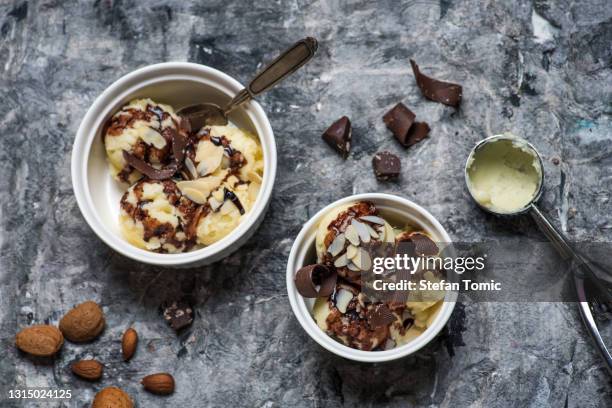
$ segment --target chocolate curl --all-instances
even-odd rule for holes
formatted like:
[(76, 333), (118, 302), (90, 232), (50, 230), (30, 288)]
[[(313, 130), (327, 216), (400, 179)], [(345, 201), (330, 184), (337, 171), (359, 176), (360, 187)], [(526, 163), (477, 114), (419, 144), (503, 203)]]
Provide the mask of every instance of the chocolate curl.
[(389, 308), (384, 304), (379, 304), (370, 309), (367, 313), (367, 320), (370, 327), (374, 329), (382, 326), (386, 326), (390, 324), (396, 320), (395, 317)]
[(427, 76), (421, 73), (417, 64), (411, 59), (410, 61), (417, 84), (424, 96), (429, 99), (443, 104), (457, 108), (460, 105), (462, 97), (462, 89), (461, 85), (437, 80)]
[(383, 120), (388, 129), (392, 131), (397, 140), (404, 146), (408, 147), (408, 134), (416, 116), (410, 109), (400, 102), (396, 105), (388, 112), (383, 116)]
[(123, 152), (123, 156), (127, 163), (131, 166), (145, 175), (151, 179), (156, 180), (162, 180), (167, 179), (171, 177), (175, 174), (178, 169), (177, 163), (172, 163), (166, 167), (162, 169), (156, 169), (146, 162), (140, 159), (124, 150)]
[(430, 238), (426, 235), (421, 233), (416, 232), (411, 234), (410, 234), (409, 238), (415, 246), (415, 253), (418, 255), (431, 256), (439, 254), (439, 249), (435, 242)]
[[(298, 291), (303, 297), (308, 298), (326, 297), (332, 294), (335, 288), (337, 279), (337, 274), (335, 270), (331, 270), (325, 266), (320, 264), (314, 264), (303, 267), (297, 271), (295, 278), (295, 284)], [(316, 286), (320, 286), (317, 291)]]
[(171, 139), (174, 161), (164, 168), (158, 169), (152, 166), (143, 160), (124, 150), (122, 155), (128, 164), (151, 179), (156, 180), (163, 180), (172, 177), (179, 169), (183, 161), (185, 154), (185, 149), (188, 143), (188, 139), (185, 134), (185, 125), (182, 120), (181, 125), (181, 131), (177, 132), (174, 128), (168, 130), (171, 135)]

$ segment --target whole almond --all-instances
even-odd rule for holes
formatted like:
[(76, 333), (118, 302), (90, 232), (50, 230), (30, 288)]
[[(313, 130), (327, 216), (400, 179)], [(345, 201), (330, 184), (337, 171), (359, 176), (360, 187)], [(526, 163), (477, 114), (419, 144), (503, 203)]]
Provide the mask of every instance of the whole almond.
[(57, 353), (63, 345), (64, 339), (62, 333), (55, 326), (47, 325), (35, 325), (23, 329), (16, 335), (15, 342), (16, 346), (21, 350), (32, 355), (42, 357), (48, 357)]
[(134, 406), (132, 400), (128, 394), (119, 388), (111, 386), (103, 389), (97, 393), (92, 404), (92, 408), (133, 408)]
[(60, 321), (59, 327), (65, 337), (72, 342), (86, 342), (94, 339), (101, 333), (105, 325), (105, 320), (103, 312), (99, 305), (92, 301), (87, 301), (78, 305), (67, 313)]
[(74, 374), (84, 379), (92, 381), (100, 379), (102, 375), (103, 371), (103, 365), (96, 360), (81, 360), (72, 364), (71, 368)]
[(126, 361), (130, 360), (135, 353), (138, 341), (138, 335), (136, 331), (132, 328), (128, 328), (123, 335), (122, 342), (122, 352), (124, 360)]
[(170, 374), (166, 373), (158, 373), (156, 374), (148, 375), (142, 379), (141, 383), (147, 391), (155, 394), (164, 395), (170, 394), (174, 392), (175, 386), (174, 378)]

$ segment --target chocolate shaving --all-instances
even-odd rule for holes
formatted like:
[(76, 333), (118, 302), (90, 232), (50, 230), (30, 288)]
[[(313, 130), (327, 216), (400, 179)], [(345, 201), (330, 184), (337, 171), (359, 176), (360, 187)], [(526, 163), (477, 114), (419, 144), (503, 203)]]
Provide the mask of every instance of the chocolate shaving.
[(417, 232), (410, 235), (410, 240), (414, 243), (415, 247), (415, 253), (418, 255), (431, 256), (439, 254), (439, 249), (435, 242), (430, 238), (427, 235)]
[(395, 321), (395, 317), (391, 311), (386, 305), (382, 304), (378, 304), (371, 309), (367, 311), (367, 319), (368, 323), (371, 328), (375, 328), (388, 325)]
[[(124, 150), (122, 155), (128, 164), (151, 179), (156, 180), (163, 180), (172, 177), (179, 169), (183, 161), (188, 140), (185, 134), (186, 128), (182, 127), (180, 132), (177, 132), (174, 128), (169, 128), (168, 131), (170, 133), (173, 153), (173, 162), (172, 162), (164, 168), (158, 169), (143, 160)], [(181, 123), (184, 127), (183, 121)]]
[[(311, 265), (305, 266), (298, 270), (295, 277), (295, 283), (297, 291), (304, 297), (309, 298), (326, 297), (331, 295), (334, 291), (336, 285), (337, 277), (336, 271), (329, 268), (324, 265), (318, 264), (313, 264)], [(320, 288), (317, 290), (317, 285)]]
[(229, 199), (238, 209), (240, 214), (243, 215), (245, 214), (245, 210), (236, 194), (230, 190), (226, 188), (224, 188), (224, 200)]
[(388, 129), (392, 131), (397, 140), (404, 146), (408, 147), (408, 133), (414, 122), (416, 115), (401, 102), (396, 105), (388, 112), (383, 116), (383, 120)]
[(462, 89), (461, 85), (442, 81), (429, 77), (421, 73), (417, 64), (411, 59), (410, 61), (417, 84), (424, 96), (429, 99), (443, 104), (457, 108), (460, 105), (462, 97)]
[(345, 160), (348, 156), (350, 151), (352, 134), (351, 123), (347, 116), (343, 116), (335, 122), (323, 133), (322, 137), (324, 141), (338, 152), (339, 152)]
[(156, 180), (163, 180), (171, 177), (175, 174), (178, 169), (178, 165), (174, 162), (162, 169), (157, 169), (152, 166), (146, 162), (140, 159), (124, 150), (123, 152), (123, 156), (127, 163), (131, 166), (145, 175), (151, 179)]

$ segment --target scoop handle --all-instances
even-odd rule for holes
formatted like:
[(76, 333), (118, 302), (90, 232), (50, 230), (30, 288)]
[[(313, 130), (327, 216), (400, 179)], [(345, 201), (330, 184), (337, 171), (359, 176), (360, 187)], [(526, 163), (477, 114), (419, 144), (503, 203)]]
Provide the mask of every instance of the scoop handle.
[(308, 62), (315, 54), (318, 47), (318, 43), (316, 39), (312, 37), (307, 37), (297, 42), (279, 56), (260, 72), (255, 77), (246, 88), (239, 92), (232, 100), (225, 110), (226, 114), (239, 105), (264, 92), (273, 87)]
[(585, 288), (585, 279), (588, 279), (593, 285), (592, 289), (597, 293), (591, 294), (602, 298), (609, 303), (610, 299), (610, 288), (594, 273), (592, 264), (579, 253), (573, 249), (565, 237), (540, 210), (535, 204), (532, 204), (529, 209), (530, 214), (540, 229), (550, 241), (565, 261), (570, 262), (574, 277), (574, 281), (579, 303), (578, 304), (581, 317), (588, 332), (605, 363), (608, 370), (612, 375), (612, 357), (603, 340), (591, 311), (589, 300)]
[(535, 204), (532, 204), (528, 211), (540, 229), (553, 245), (558, 252), (562, 256), (564, 260), (569, 260), (578, 256), (578, 255), (569, 244), (566, 238), (540, 210)]

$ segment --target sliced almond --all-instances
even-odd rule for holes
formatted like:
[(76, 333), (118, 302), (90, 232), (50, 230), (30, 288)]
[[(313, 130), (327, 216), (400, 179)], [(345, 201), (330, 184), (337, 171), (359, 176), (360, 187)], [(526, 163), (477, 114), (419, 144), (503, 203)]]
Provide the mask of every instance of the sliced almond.
[(347, 267), (349, 270), (357, 272), (360, 271), (360, 268), (356, 266), (353, 262), (349, 262), (347, 266)]
[(369, 233), (371, 237), (375, 239), (379, 238), (379, 233), (373, 228), (369, 225), (368, 224), (364, 224)]
[(393, 229), (390, 224), (386, 223), (385, 226), (385, 237), (383, 241), (392, 243), (395, 242), (395, 233)]
[(222, 189), (217, 189), (212, 193), (212, 197), (214, 197), (217, 201), (222, 202), (223, 202), (224, 196)]
[(345, 289), (340, 289), (336, 295), (335, 300), (335, 304), (337, 309), (342, 313), (346, 313), (349, 304), (353, 298), (353, 294), (349, 291)]
[(208, 200), (208, 202), (212, 210), (213, 211), (217, 211), (217, 209), (219, 209), (223, 203), (222, 201), (218, 201), (214, 196), (211, 196)]
[(360, 248), (358, 254), (353, 259), (352, 257), (352, 261), (360, 270), (365, 271), (369, 270), (371, 267), (371, 259), (367, 251), (366, 251), (362, 248)]
[(187, 157), (184, 162), (185, 166), (189, 173), (191, 179), (196, 179), (199, 177), (198, 174), (196, 167), (192, 160), (188, 157)]
[(334, 266), (338, 268), (340, 268), (345, 266), (349, 263), (348, 262), (347, 254), (344, 254), (342, 255), (334, 261)]
[(184, 187), (186, 188), (181, 189), (182, 194), (192, 201), (198, 204), (202, 204), (206, 203), (207, 199), (207, 197), (200, 191), (193, 188), (188, 187)]
[(261, 184), (254, 182), (250, 182), (248, 188), (248, 193), (249, 199), (251, 202), (255, 202), (259, 193), (261, 186)]
[(230, 214), (233, 211), (238, 210), (236, 206), (229, 200), (226, 200), (222, 206), (220, 210), (221, 214), (224, 215)]
[(248, 172), (246, 176), (249, 181), (261, 184), (262, 182), (262, 178), (256, 171), (252, 171), (252, 170)]
[(337, 235), (328, 248), (328, 252), (334, 257), (340, 253), (344, 248), (345, 243), (346, 241), (345, 234), (342, 234), (342, 233)]
[(177, 186), (182, 193), (185, 194), (185, 189), (193, 189), (199, 191), (205, 198), (204, 203), (212, 192), (218, 188), (226, 175), (227, 171), (223, 171), (218, 175), (214, 176), (210, 176), (194, 180), (182, 181), (176, 183)]
[(346, 228), (345, 233), (346, 239), (348, 239), (350, 243), (356, 246), (360, 245), (360, 240), (359, 235), (355, 227), (351, 224)]
[(351, 224), (352, 225), (354, 226), (357, 231), (358, 234), (361, 241), (361, 242), (366, 243), (370, 242), (370, 234), (365, 225), (365, 224), (360, 222), (356, 220), (353, 220)]
[(222, 146), (217, 146), (209, 141), (200, 141), (197, 146), (195, 158), (196, 162), (198, 162), (197, 171), (200, 176), (204, 176), (212, 173), (220, 167), (224, 150)]
[(385, 220), (382, 218), (377, 216), (367, 215), (368, 216), (363, 216), (359, 218), (361, 220), (373, 223), (375, 224), (384, 225), (386, 224)]
[(358, 253), (358, 248), (352, 245), (347, 246), (347, 250), (346, 254), (347, 258), (352, 260)]

